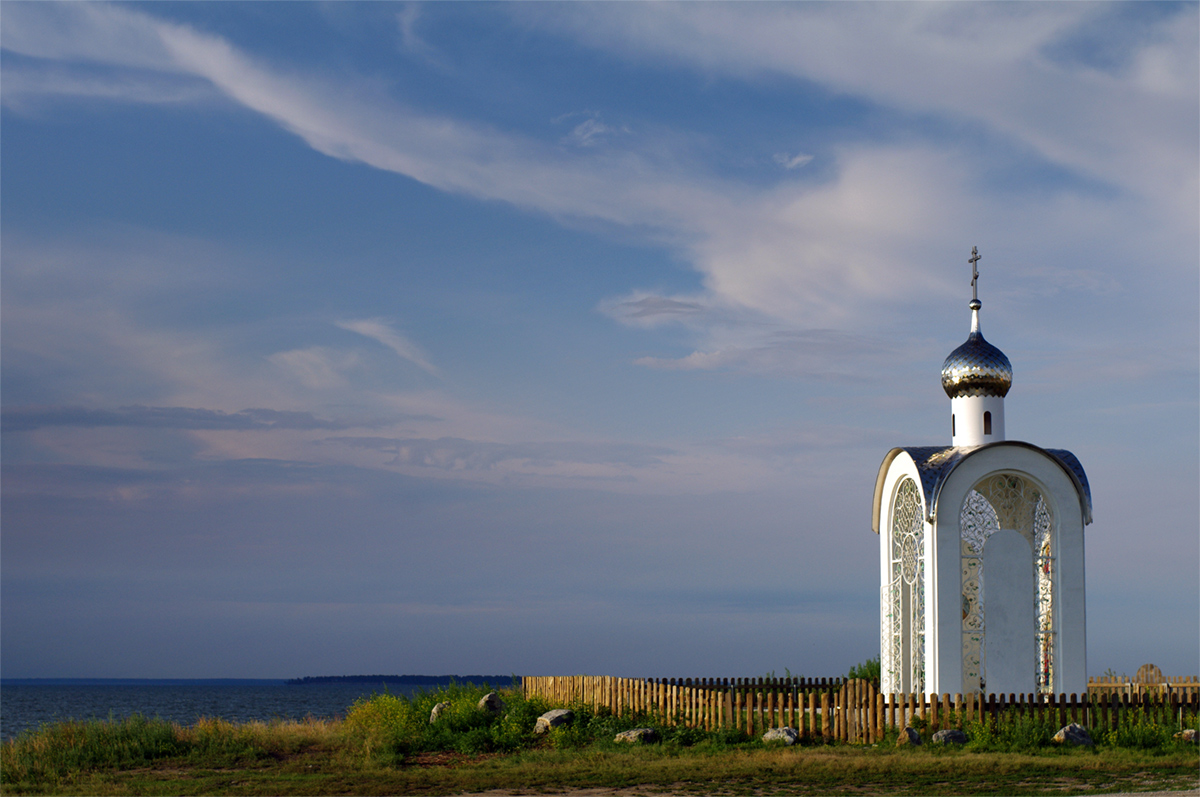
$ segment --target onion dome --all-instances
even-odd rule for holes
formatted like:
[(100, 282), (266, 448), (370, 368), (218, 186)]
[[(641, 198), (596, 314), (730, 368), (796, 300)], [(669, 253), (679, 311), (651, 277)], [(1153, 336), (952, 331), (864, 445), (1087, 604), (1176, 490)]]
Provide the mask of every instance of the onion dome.
[(945, 360), (942, 369), (942, 386), (951, 399), (970, 396), (985, 396), (1004, 397), (1012, 386), (1012, 368), (1010, 362), (1003, 352), (985, 340), (980, 330), (978, 312), (981, 304), (976, 298), (969, 305), (972, 311), (972, 327), (967, 341), (954, 350)]

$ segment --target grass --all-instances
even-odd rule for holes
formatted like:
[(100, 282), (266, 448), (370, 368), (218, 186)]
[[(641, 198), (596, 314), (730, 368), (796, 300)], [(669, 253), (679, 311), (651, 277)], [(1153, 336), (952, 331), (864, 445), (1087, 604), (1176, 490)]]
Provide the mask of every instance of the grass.
[[(442, 794), (503, 790), (533, 793), (581, 789), (619, 789), (678, 794), (1083, 794), (1197, 787), (1198, 748), (1172, 738), (1175, 729), (1151, 718), (1131, 716), (1115, 731), (1102, 735), (1095, 748), (1063, 749), (1048, 742), (1056, 727), (1020, 720), (967, 724), (971, 742), (963, 748), (923, 747), (896, 749), (893, 739), (874, 746), (815, 745), (787, 748), (767, 746), (738, 732), (707, 733), (693, 729), (657, 726), (664, 739), (658, 744), (625, 746), (612, 740), (618, 731), (649, 722), (576, 707), (576, 721), (540, 737), (532, 732), (536, 717), (549, 708), (544, 702), (505, 692), (506, 711), (498, 717), (477, 708), (480, 690), (457, 686), (407, 699), (384, 694), (354, 704), (343, 720), (233, 724), (206, 718), (189, 727), (137, 716), (123, 721), (58, 723), (24, 734), (0, 748), (0, 790), (6, 794)], [(436, 703), (450, 702), (449, 710), (431, 725), (429, 714)]]

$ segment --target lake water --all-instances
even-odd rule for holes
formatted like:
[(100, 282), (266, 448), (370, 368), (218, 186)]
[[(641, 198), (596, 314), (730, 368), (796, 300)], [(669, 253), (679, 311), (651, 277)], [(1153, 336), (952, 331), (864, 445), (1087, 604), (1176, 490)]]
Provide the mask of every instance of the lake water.
[(298, 720), (310, 715), (319, 718), (344, 716), (348, 707), (361, 697), (384, 692), (407, 695), (436, 687), (399, 684), (346, 683), (293, 685), (269, 682), (222, 684), (202, 683), (56, 684), (0, 683), (0, 738), (8, 739), (42, 724), (70, 719), (120, 719), (136, 714), (163, 719), (187, 725), (202, 717), (214, 717), (237, 722), (279, 719)]

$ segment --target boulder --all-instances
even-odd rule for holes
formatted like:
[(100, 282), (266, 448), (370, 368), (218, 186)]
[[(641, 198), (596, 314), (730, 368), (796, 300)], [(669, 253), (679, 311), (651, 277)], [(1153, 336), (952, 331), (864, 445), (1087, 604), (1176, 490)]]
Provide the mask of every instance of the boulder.
[(1092, 746), (1093, 742), (1087, 730), (1081, 726), (1075, 723), (1071, 723), (1059, 730), (1053, 738), (1054, 742), (1060, 744), (1066, 743), (1077, 746)]
[(796, 730), (790, 727), (782, 727), (768, 729), (761, 738), (764, 743), (781, 742), (786, 746), (790, 746), (796, 743), (799, 739), (799, 735)]
[(910, 726), (906, 726), (900, 733), (897, 743), (897, 747), (908, 746), (919, 746), (923, 743), (919, 732)]
[(615, 736), (615, 741), (619, 742), (632, 743), (640, 742), (645, 743), (651, 743), (658, 740), (658, 733), (652, 728), (637, 728), (619, 733)]
[(434, 723), (442, 714), (448, 712), (451, 707), (451, 703), (447, 702), (439, 702), (432, 709), (429, 722)]
[(1174, 738), (1180, 739), (1185, 742), (1196, 743), (1200, 742), (1200, 734), (1198, 734), (1197, 730), (1192, 728), (1188, 728), (1178, 733), (1174, 734)]
[(478, 706), (480, 709), (489, 711), (494, 714), (499, 714), (503, 712), (505, 708), (504, 702), (496, 692), (490, 692), (480, 699)]
[(967, 743), (968, 739), (967, 735), (963, 731), (956, 729), (944, 729), (936, 732), (933, 736), (933, 741), (944, 745), (951, 744), (956, 744), (961, 745)]
[(546, 733), (550, 728), (557, 727), (572, 722), (574, 718), (573, 712), (566, 709), (556, 709), (545, 713), (538, 718), (534, 730), (536, 734)]

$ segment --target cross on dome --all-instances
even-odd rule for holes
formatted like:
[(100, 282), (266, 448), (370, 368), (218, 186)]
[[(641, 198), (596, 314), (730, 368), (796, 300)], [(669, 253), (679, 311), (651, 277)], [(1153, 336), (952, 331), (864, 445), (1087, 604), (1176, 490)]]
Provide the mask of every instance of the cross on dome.
[(1012, 386), (1012, 367), (1007, 357), (997, 348), (985, 340), (979, 327), (979, 311), (981, 304), (977, 297), (977, 263), (981, 258), (976, 247), (972, 247), (972, 257), (968, 261), (972, 267), (972, 299), (969, 306), (972, 311), (971, 331), (966, 342), (954, 350), (944, 361), (942, 372), (942, 386), (951, 399), (964, 396), (1005, 396)]
[(976, 266), (981, 257), (978, 253), (977, 247), (973, 246), (972, 251), (972, 256), (968, 261), (972, 267), (972, 277), (971, 281), (972, 291), (972, 300), (971, 305), (972, 309), (977, 309), (975, 305), (979, 305), (977, 294), (977, 283), (979, 275)]

